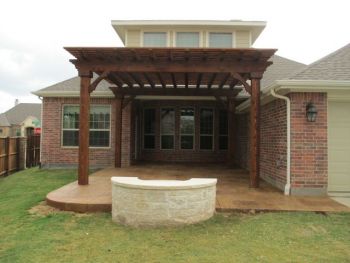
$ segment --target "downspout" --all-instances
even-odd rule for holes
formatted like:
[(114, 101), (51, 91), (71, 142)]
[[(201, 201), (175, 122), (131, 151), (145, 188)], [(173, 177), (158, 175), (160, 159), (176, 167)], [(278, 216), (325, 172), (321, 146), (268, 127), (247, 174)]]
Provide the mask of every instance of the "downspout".
[(285, 100), (287, 105), (287, 181), (284, 190), (284, 194), (286, 195), (290, 195), (291, 185), (290, 166), (290, 159), (291, 161), (290, 152), (290, 132), (291, 134), (290, 127), (290, 100), (288, 97), (280, 95), (275, 93), (275, 89), (273, 87), (270, 91), (270, 92), (273, 97)]

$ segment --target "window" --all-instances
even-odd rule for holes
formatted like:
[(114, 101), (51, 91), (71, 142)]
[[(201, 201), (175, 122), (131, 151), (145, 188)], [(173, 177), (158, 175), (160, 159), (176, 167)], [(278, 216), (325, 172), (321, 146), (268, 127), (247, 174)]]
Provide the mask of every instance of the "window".
[(0, 129), (0, 134), (4, 133), (3, 132), (3, 129)]
[(161, 149), (174, 149), (174, 144), (175, 124), (175, 113), (174, 109), (170, 108), (164, 108), (162, 109), (161, 110), (160, 122), (161, 142)]
[(199, 47), (199, 33), (197, 32), (180, 32), (176, 33), (176, 47)]
[(194, 133), (195, 129), (194, 116), (194, 109), (192, 108), (183, 108), (182, 110), (181, 108), (180, 123), (180, 141), (181, 149), (193, 149), (194, 143)]
[(232, 44), (233, 42), (232, 33), (209, 33), (209, 47), (216, 48), (232, 48), (233, 45)]
[(228, 115), (226, 110), (220, 110), (219, 115), (219, 149), (222, 150), (227, 150), (228, 148)]
[(214, 110), (212, 109), (208, 109), (202, 108), (200, 111), (200, 149), (207, 150), (212, 150), (213, 148), (213, 136)]
[(144, 32), (143, 37), (143, 46), (146, 47), (166, 47), (167, 45), (167, 33), (165, 32)]
[(144, 148), (147, 149), (154, 149), (155, 147), (155, 120), (156, 110), (152, 108), (148, 108), (150, 109), (144, 109)]
[[(90, 119), (89, 124), (90, 128), (89, 135), (89, 145), (92, 147), (109, 147), (110, 141), (110, 106), (101, 105), (95, 105), (90, 107)], [(72, 106), (68, 105), (63, 107), (63, 119), (62, 146), (79, 146), (79, 106)]]

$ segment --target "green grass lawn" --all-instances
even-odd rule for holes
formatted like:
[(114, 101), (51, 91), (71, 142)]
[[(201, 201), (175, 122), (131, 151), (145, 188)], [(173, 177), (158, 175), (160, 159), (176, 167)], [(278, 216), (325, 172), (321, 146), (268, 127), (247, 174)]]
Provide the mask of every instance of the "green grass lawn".
[(83, 215), (66, 212), (52, 212), (45, 215), (28, 213), (28, 210), (40, 203), (48, 192), (74, 180), (77, 173), (67, 170), (39, 170), (34, 168), (0, 179), (0, 262), (143, 262), (302, 262), (350, 262), (350, 213), (330, 214), (326, 215), (311, 213), (265, 213), (253, 215), (236, 213), (228, 215), (217, 215), (212, 219), (204, 223), (180, 228), (145, 229), (133, 229), (114, 224), (109, 213)]

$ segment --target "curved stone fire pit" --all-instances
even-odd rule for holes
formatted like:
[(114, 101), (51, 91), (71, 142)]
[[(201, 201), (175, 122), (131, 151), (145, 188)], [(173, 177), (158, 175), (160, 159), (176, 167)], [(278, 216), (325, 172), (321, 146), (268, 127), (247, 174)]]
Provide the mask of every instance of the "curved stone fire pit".
[(126, 225), (135, 226), (165, 226), (191, 224), (205, 220), (213, 216), (215, 210), (216, 194), (216, 187), (217, 179), (204, 179), (196, 178), (184, 181), (174, 180), (142, 180), (136, 177), (112, 177), (112, 217), (113, 221)]

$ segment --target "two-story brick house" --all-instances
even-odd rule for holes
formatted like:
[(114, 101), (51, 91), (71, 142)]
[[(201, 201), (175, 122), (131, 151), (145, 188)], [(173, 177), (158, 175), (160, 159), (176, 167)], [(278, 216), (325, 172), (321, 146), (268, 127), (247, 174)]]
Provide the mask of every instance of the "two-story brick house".
[[(82, 185), (88, 182), (87, 167), (128, 166), (138, 161), (161, 162), (181, 162), (234, 164), (250, 170), (251, 186), (256, 187), (259, 176), (289, 194), (326, 194), (328, 185), (327, 108), (327, 90), (286, 88), (280, 93), (290, 98), (288, 103), (270, 94), (279, 90), (275, 81), (286, 79), (300, 71), (308, 69), (305, 65), (274, 55), (275, 50), (250, 48), (265, 27), (265, 22), (232, 20), (234, 21), (111, 21), (113, 26), (126, 48), (66, 48), (76, 59), (72, 61), (79, 71), (79, 76), (37, 91), (33, 93), (43, 98), (42, 145), (41, 163), (45, 167), (62, 167), (79, 166), (79, 181)], [(306, 105), (312, 106), (317, 112), (316, 121), (308, 121)], [(260, 106), (260, 85), (263, 99)]]

